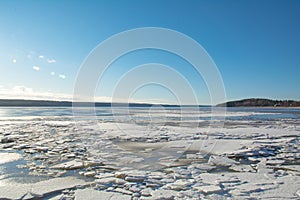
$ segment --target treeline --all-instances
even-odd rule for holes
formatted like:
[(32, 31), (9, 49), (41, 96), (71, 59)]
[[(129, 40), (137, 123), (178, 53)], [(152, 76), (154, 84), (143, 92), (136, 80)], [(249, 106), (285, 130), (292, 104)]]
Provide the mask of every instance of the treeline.
[(236, 101), (232, 101), (224, 103), (217, 105), (218, 106), (237, 107), (300, 107), (300, 101), (286, 100), (274, 100), (266, 99), (252, 98), (250, 99), (245, 99)]
[[(300, 107), (300, 101), (286, 100), (275, 100), (265, 99), (253, 98), (251, 99), (245, 99), (236, 101), (232, 101), (220, 104), (216, 106), (239, 107)], [(61, 101), (39, 100), (33, 100), (11, 99), (0, 99), (0, 106), (5, 107), (72, 107), (73, 103), (70, 101)], [(140, 103), (118, 103), (96, 102), (97, 103), (89, 102), (78, 102), (74, 104), (77, 107), (84, 107), (96, 105), (94, 106), (99, 107), (112, 107), (110, 106), (117, 107), (148, 107), (155, 106), (154, 104)], [(176, 105), (159, 104), (159, 106), (168, 107), (180, 107), (180, 105)], [(187, 105), (181, 105), (183, 107), (190, 107)], [(200, 108), (204, 106), (199, 105)]]
[[(72, 107), (73, 103), (70, 101), (59, 101), (39, 100), (32, 100), (12, 99), (0, 99), (0, 106), (5, 107)], [(154, 105), (155, 104), (137, 103), (116, 103), (98, 102), (92, 103), (94, 102), (76, 102), (74, 105), (77, 107), (87, 107), (91, 106), (102, 107), (112, 107), (110, 106), (119, 107), (150, 107)], [(178, 105), (161, 105), (159, 106), (168, 107), (178, 107)]]
[(39, 107), (46, 106), (44, 107), (50, 106), (65, 107), (72, 106), (72, 102), (64, 101), (56, 101), (38, 100), (31, 100), (13, 99), (0, 99), (0, 106), (4, 106), (9, 107), (9, 106), (16, 107), (30, 107), (35, 106)]

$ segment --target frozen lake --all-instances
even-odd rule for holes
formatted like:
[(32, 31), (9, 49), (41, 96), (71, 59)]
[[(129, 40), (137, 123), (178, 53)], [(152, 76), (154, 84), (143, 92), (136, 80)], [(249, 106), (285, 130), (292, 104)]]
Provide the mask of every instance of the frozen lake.
[(300, 108), (228, 108), (225, 115), (223, 108), (199, 107), (155, 107), (119, 107), (112, 109), (108, 107), (98, 107), (94, 110), (83, 108), (73, 110), (68, 107), (0, 107), (0, 198), (14, 199), (33, 198), (58, 199), (62, 198), (79, 199), (118, 199), (227, 199), (241, 199), (250, 198), (297, 199), (300, 195), (300, 150), (299, 146), (300, 132)]

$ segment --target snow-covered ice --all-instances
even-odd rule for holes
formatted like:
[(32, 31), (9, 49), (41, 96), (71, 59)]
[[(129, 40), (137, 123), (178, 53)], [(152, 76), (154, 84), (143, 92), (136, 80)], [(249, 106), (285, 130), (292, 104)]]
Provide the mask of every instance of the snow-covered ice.
[[(242, 109), (228, 110), (224, 123), (217, 121), (222, 119), (222, 112), (216, 113), (212, 117), (208, 107), (201, 111), (191, 108), (181, 111), (177, 108), (159, 110), (144, 108), (132, 109), (127, 112), (123, 109), (115, 110), (116, 118), (109, 114), (110, 110), (106, 108), (101, 108), (96, 122), (85, 115), (73, 122), (70, 110), (66, 109), (66, 115), (57, 114), (54, 108), (47, 111), (47, 115), (1, 116), (0, 121), (0, 171), (1, 175), (0, 198), (15, 199), (51, 198), (56, 199), (94, 199), (100, 197), (104, 199), (226, 199), (300, 199), (300, 150), (299, 146), (300, 134), (300, 109), (293, 112), (291, 118), (280, 113), (289, 113), (289, 110), (263, 109)], [(40, 177), (35, 180), (31, 177)]]

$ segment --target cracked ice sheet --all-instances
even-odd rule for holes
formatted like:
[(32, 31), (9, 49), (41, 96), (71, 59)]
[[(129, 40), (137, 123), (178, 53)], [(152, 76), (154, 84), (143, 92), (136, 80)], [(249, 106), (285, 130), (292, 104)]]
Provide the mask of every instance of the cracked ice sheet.
[(93, 189), (89, 189), (88, 188), (84, 189), (80, 189), (75, 191), (75, 200), (92, 200), (101, 198), (101, 200), (130, 200), (131, 198), (132, 197), (128, 195), (124, 195), (119, 193), (108, 192), (102, 191), (98, 191)]
[(4, 164), (6, 163), (15, 161), (21, 159), (22, 155), (21, 157), (21, 154), (17, 153), (0, 153), (0, 164)]
[(89, 182), (84, 182), (86, 181), (73, 177), (65, 177), (63, 178), (55, 178), (44, 181), (42, 181), (32, 184), (30, 184), (6, 183), (8, 184), (4, 186), (0, 186), (0, 199), (20, 199), (30, 193), (34, 196), (39, 197), (43, 197), (48, 194), (55, 192), (58, 192), (64, 190), (64, 189), (73, 188), (77, 186), (84, 186), (89, 184)]
[(296, 198), (295, 194), (300, 188), (300, 179), (294, 176), (275, 177), (271, 174), (249, 173), (224, 173), (218, 174), (204, 173), (200, 175), (200, 177), (204, 184), (211, 185), (218, 185), (222, 186), (223, 190), (229, 192), (234, 198), (245, 197), (261, 198), (263, 199), (268, 198), (283, 199), (292, 198), (290, 199)]

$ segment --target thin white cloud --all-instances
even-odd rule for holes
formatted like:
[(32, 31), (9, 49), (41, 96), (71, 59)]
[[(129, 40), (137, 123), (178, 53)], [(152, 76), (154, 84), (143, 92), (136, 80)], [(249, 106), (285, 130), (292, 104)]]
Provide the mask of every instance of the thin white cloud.
[(74, 95), (61, 93), (47, 92), (41, 92), (35, 91), (31, 88), (23, 86), (15, 86), (11, 88), (4, 87), (0, 87), (0, 98), (3, 99), (23, 99), (42, 100), (64, 100), (71, 101), (73, 96)]
[(63, 74), (59, 74), (59, 78), (64, 79), (66, 79), (66, 76)]
[(23, 86), (16, 86), (12, 88), (12, 91), (18, 93), (31, 93), (34, 91), (32, 90), (34, 89)]
[(51, 72), (50, 75), (54, 76), (55, 74), (55, 72)]
[(50, 63), (56, 63), (56, 60), (54, 59), (47, 59), (47, 62)]
[(18, 61), (16, 59), (12, 59), (12, 62), (15, 63)]
[(40, 67), (38, 66), (33, 66), (33, 70), (38, 71), (40, 70)]
[(34, 89), (24, 86), (20, 85), (12, 87), (8, 87), (2, 86), (0, 84), (0, 99), (22, 99), (43, 100), (54, 100), (63, 101), (61, 100), (70, 101), (86, 101), (105, 102), (124, 103), (151, 103), (155, 104), (166, 103), (177, 104), (173, 102), (168, 102), (164, 100), (160, 99), (161, 100), (155, 99), (146, 99), (144, 100), (130, 99), (114, 98), (106, 96), (97, 96), (92, 98), (78, 97), (74, 97), (73, 94), (61, 93), (51, 92), (49, 91), (45, 92), (35, 91)]
[(44, 59), (44, 55), (40, 55), (39, 57), (40, 59)]

